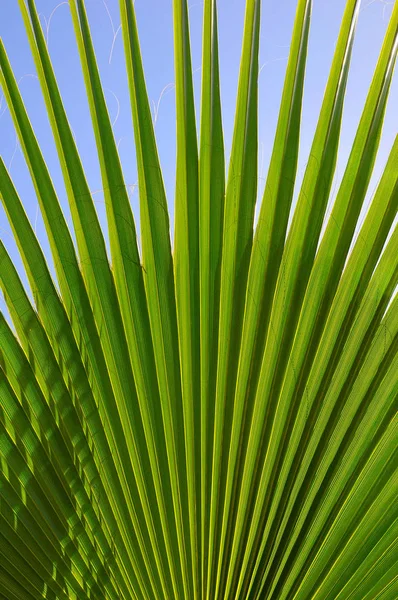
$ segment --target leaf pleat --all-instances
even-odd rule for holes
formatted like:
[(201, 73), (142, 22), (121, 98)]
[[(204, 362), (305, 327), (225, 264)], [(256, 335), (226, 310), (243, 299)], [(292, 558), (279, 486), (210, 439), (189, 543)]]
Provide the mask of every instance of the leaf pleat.
[[(185, 595), (192, 593), (194, 598), (198, 598), (202, 595), (199, 584), (200, 512), (201, 505), (197, 501), (200, 484), (200, 392), (199, 307), (199, 221), (198, 154), (188, 19), (188, 0), (173, 0), (174, 28), (175, 81), (176, 97), (176, 140), (177, 144), (173, 259), (179, 347), (180, 354), (183, 358), (180, 363), (186, 461), (186, 469), (191, 559), (194, 588), (191, 593), (185, 583)], [(181, 488), (183, 503), (185, 490)]]
[[(187, 511), (188, 495), (187, 465), (181, 457), (186, 457), (186, 413), (182, 399), (177, 320), (168, 212), (166, 199), (143, 72), (134, 9), (130, 0), (120, 3), (122, 16), (125, 50), (134, 128), (140, 195), (140, 215), (144, 279), (160, 395), (163, 423), (170, 476), (181, 572), (184, 592), (189, 595), (191, 564), (190, 556), (197, 562), (196, 552), (191, 552), (189, 540), (186, 533), (187, 523), (197, 530), (193, 518), (193, 494)], [(196, 476), (190, 471), (191, 486)], [(187, 399), (187, 408), (193, 404)]]
[(218, 53), (217, 7), (216, 0), (205, 0), (204, 5), (201, 113), (199, 175), (199, 246), (200, 310), (200, 395), (201, 417), (200, 433), (201, 437), (201, 578), (204, 597), (207, 585), (207, 558), (213, 439), (215, 388), (216, 384), (220, 290), (220, 278), (225, 186), (225, 170), (224, 147), (221, 113)]
[(260, 2), (256, 0), (249, 0), (246, 5), (246, 10), (234, 129), (225, 196), (221, 267), (217, 370), (214, 418), (208, 556), (207, 598), (214, 596), (221, 580), (216, 576), (218, 551), (221, 529), (221, 515), (225, 485), (225, 467), (227, 459), (226, 444), (221, 443), (229, 439), (231, 427), (232, 413), (230, 400), (233, 396), (233, 385), (236, 374), (236, 350), (240, 342), (244, 298), (253, 234), (254, 213), (257, 190), (257, 142), (258, 108), (257, 104), (259, 35), (260, 31)]

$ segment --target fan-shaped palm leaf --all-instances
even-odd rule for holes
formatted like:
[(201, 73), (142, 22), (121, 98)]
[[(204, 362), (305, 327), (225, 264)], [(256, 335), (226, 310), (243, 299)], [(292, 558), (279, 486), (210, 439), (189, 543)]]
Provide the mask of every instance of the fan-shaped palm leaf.
[(219, 83), (216, 0), (204, 0), (200, 144), (197, 139), (186, 0), (174, 0), (177, 154), (174, 238), (171, 244), (167, 202), (146, 89), (133, 1), (119, 0), (139, 178), (141, 248), (100, 79), (83, 0), (69, 2), (91, 112), (107, 212), (109, 254), (57, 84), (34, 0), (18, 0), (50, 121), (71, 210), (75, 238), (71, 235), (4, 47), (0, 45), (0, 81), (32, 179), (45, 224), (56, 273), (55, 282), (10, 175), (0, 159), (0, 196), (17, 242), (34, 300), (33, 305), (2, 241), (0, 245), (0, 283), (15, 332), (5, 315), (0, 315), (0, 592), (6, 599), (145, 599), (394, 600), (398, 595), (397, 417), (398, 379), (398, 232), (394, 226), (398, 205), (398, 137), (358, 234), (354, 236), (376, 157), (398, 48), (398, 2), (394, 6), (352, 149), (329, 218), (326, 214), (337, 158), (345, 92), (360, 2), (347, 1), (315, 134), (297, 202), (293, 203), (300, 138), (300, 123), (312, 0), (298, 0), (290, 51), (272, 155), (257, 224), (254, 217), (257, 192), (257, 102), (260, 0), (247, 0), (233, 142), (226, 179)]

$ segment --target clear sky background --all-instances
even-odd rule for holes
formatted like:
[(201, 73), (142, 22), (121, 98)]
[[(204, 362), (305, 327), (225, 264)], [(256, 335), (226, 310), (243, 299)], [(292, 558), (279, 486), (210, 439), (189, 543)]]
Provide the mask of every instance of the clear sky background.
[[(136, 0), (135, 4), (149, 95), (153, 102), (159, 151), (172, 219), (175, 169), (175, 124), (172, 15), (172, 0)], [(105, 212), (95, 145), (68, 5), (57, 0), (35, 0), (47, 35), (51, 55), (63, 98), (101, 221), (105, 228)], [(106, 96), (123, 167), (138, 225), (138, 200), (132, 126), (119, 17), (118, 0), (85, 0)], [(259, 90), (259, 197), (261, 197), (271, 152), (297, 0), (263, 0), (262, 7)], [(388, 0), (363, 0), (357, 31), (347, 92), (338, 164), (333, 192), (336, 193), (354, 137), (393, 4)], [(0, 0), (0, 31), (31, 119), (61, 201), (70, 222), (61, 173), (41, 94), (18, 6), (17, 0)], [(317, 119), (346, 0), (314, 0), (309, 46), (302, 120), (302, 136), (298, 178), (299, 183), (303, 174)], [(231, 144), (245, 4), (244, 0), (218, 0), (221, 86), (226, 152), (228, 157)], [(49, 255), (44, 226), (37, 209), (37, 201), (4, 98), (0, 95), (0, 152), (9, 169), (44, 250)], [(370, 200), (398, 130), (398, 77), (394, 76), (379, 154), (365, 207)], [(198, 119), (201, 76), (201, 35), (203, 3), (198, 0), (190, 0), (191, 43)], [(0, 208), (0, 235), (17, 264), (21, 266), (5, 215)], [(1, 299), (0, 308), (5, 308)]]

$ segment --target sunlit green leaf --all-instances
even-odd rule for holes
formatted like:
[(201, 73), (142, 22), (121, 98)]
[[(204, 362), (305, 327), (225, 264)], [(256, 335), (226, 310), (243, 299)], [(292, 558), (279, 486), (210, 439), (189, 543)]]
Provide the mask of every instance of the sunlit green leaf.
[[(302, 183), (296, 187), (312, 0), (298, 0), (273, 149), (257, 221), (258, 91), (261, 0), (246, 0), (239, 79), (231, 155), (225, 159), (219, 69), (217, 0), (203, 0), (202, 74), (199, 124), (196, 117), (187, 0), (173, 0), (177, 156), (173, 233), (148, 96), (133, 0), (119, 0), (119, 4), (137, 164), (140, 215), (133, 214), (103, 90), (84, 0), (70, 0), (69, 5), (89, 106), (106, 207), (107, 232), (102, 229), (67, 116), (34, 0), (18, 0), (60, 163), (74, 230), (70, 231), (4, 45), (0, 41), (0, 82), (33, 184), (45, 226), (54, 268), (41, 248), (14, 180), (0, 157), (0, 197), (25, 269), (29, 294), (4, 242), (0, 240), (0, 285), (6, 308), (0, 319), (0, 596), (10, 600), (54, 599), (67, 600), (395, 600), (397, 596), (398, 482), (397, 420), (398, 374), (398, 141), (396, 137), (365, 216), (361, 216), (378, 151), (398, 49), (398, 2), (394, 2), (384, 39), (339, 188), (331, 204), (331, 190), (337, 162), (345, 97), (360, 1), (347, 0), (313, 140)], [(134, 222), (139, 215), (140, 243)]]

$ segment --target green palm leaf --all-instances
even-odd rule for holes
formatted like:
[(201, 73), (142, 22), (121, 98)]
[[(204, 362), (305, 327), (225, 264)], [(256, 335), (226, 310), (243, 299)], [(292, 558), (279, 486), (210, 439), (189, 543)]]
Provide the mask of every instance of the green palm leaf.
[(70, 232), (4, 46), (0, 43), (0, 81), (32, 180), (45, 225), (55, 270), (52, 274), (13, 181), (0, 158), (0, 196), (25, 268), (32, 301), (2, 240), (0, 244), (0, 281), (8, 315), (0, 313), (0, 596), (8, 599), (136, 599), (395, 600), (398, 593), (398, 455), (397, 451), (398, 347), (398, 228), (398, 140), (397, 136), (363, 223), (359, 222), (378, 150), (398, 48), (398, 6), (395, 2), (358, 128), (330, 216), (326, 215), (338, 154), (344, 101), (360, 0), (347, 1), (313, 141), (296, 205), (293, 201), (299, 152), (301, 115), (312, 1), (298, 1), (272, 155), (257, 224), (254, 219), (257, 194), (258, 67), (261, 0), (247, 0), (232, 150), (226, 175), (220, 94), (216, 0), (203, 2), (203, 49), (199, 139), (196, 124), (187, 1), (173, 0), (176, 96), (176, 160), (175, 231), (171, 242), (168, 207), (147, 93), (133, 0), (119, 1), (138, 173), (140, 212), (140, 245), (96, 60), (84, 0), (69, 3), (86, 88), (106, 204), (107, 235), (102, 230), (62, 100), (34, 0), (18, 0), (56, 146), (72, 217), (74, 238)]

